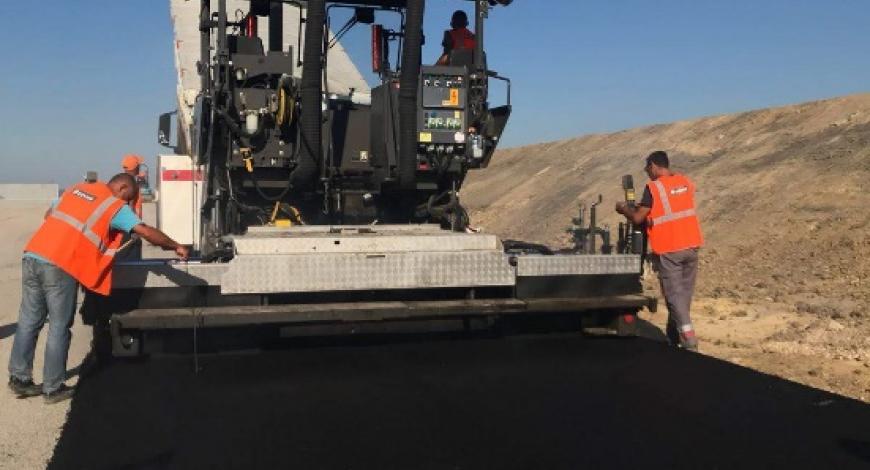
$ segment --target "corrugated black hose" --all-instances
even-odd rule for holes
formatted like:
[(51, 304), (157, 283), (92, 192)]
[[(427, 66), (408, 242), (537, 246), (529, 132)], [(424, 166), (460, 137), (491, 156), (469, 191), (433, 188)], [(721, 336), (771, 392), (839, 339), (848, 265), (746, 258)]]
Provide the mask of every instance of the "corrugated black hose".
[(406, 25), (402, 55), (399, 97), (400, 139), (398, 165), (398, 174), (399, 186), (405, 190), (415, 189), (417, 161), (417, 100), (418, 78), (420, 70), (422, 41), (422, 26), (425, 0), (407, 0)]

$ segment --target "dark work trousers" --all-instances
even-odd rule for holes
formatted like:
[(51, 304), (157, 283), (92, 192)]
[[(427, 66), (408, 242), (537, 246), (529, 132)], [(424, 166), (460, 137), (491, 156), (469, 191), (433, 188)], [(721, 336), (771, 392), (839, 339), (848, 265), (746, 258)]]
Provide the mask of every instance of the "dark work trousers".
[(666, 331), (671, 344), (693, 349), (697, 348), (697, 341), (690, 317), (690, 309), (698, 268), (698, 247), (675, 252), (652, 256), (653, 268), (657, 273), (660, 281), (661, 288), (669, 314)]

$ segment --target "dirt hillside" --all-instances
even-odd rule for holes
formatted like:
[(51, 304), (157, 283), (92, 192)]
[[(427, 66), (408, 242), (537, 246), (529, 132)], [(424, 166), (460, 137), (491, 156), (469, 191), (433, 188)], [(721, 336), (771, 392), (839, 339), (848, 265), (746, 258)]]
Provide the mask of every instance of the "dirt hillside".
[[(700, 335), (706, 339), (704, 352), (769, 372), (865, 400), (870, 397), (870, 187), (870, 93), (785, 107), (672, 123), (498, 151), (489, 169), (472, 174), (461, 195), (471, 214), (473, 224), (506, 237), (566, 246), (570, 241), (565, 231), (580, 202), (591, 203), (598, 194), (603, 194), (602, 223), (615, 227), (619, 220), (612, 207), (621, 198), (620, 177), (632, 173), (639, 193), (646, 179), (642, 169), (644, 157), (652, 150), (667, 150), (673, 167), (691, 177), (698, 186), (697, 204), (706, 241), (694, 311)], [(657, 313), (651, 319), (660, 324), (666, 315)]]

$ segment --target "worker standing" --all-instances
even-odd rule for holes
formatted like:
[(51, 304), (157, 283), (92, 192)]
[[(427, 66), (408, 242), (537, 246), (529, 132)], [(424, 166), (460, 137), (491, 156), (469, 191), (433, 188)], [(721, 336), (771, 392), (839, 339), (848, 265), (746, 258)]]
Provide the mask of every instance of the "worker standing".
[[(182, 260), (189, 256), (188, 248), (179, 244), (160, 231), (144, 224), (127, 205), (137, 197), (138, 187), (133, 176), (121, 172), (107, 183), (80, 183), (67, 190), (48, 212), (42, 225), (26, 245), (22, 261), (22, 298), (16, 332), (9, 363), (9, 387), (20, 397), (43, 395), (46, 403), (55, 403), (72, 397), (73, 389), (65, 385), (67, 360), (79, 284), (85, 288), (102, 295), (110, 294), (112, 279), (112, 266), (116, 250), (120, 247), (122, 233), (134, 232), (150, 242), (167, 250), (173, 250)], [(47, 319), (49, 324), (45, 353), (43, 383), (40, 388), (32, 381), (32, 368), (37, 338)]]
[(453, 14), (451, 20), (451, 30), (445, 31), (442, 43), (443, 49), (442, 55), (435, 64), (440, 65), (448, 65), (451, 51), (455, 50), (464, 50), (462, 49), (472, 50), (475, 48), (476, 42), (474, 34), (467, 29), (469, 23), (467, 15), (463, 10), (456, 10)]
[(645, 170), (651, 180), (647, 183), (642, 199), (635, 209), (620, 201), (616, 206), (616, 211), (625, 216), (632, 223), (639, 226), (645, 223), (652, 254), (653, 268), (658, 274), (662, 291), (669, 314), (666, 331), (671, 344), (697, 352), (698, 342), (690, 317), (690, 309), (698, 267), (698, 253), (703, 241), (694, 201), (695, 186), (686, 176), (672, 172), (669, 167), (669, 159), (666, 152), (656, 151), (647, 156)]
[[(133, 154), (128, 154), (123, 157), (122, 162), (122, 168), (125, 173), (131, 175), (137, 182), (140, 175), (141, 166), (143, 159), (141, 156)], [(135, 200), (130, 203), (137, 217), (141, 219), (143, 214), (142, 209), (142, 203), (143, 203), (141, 194), (137, 192), (137, 196)]]

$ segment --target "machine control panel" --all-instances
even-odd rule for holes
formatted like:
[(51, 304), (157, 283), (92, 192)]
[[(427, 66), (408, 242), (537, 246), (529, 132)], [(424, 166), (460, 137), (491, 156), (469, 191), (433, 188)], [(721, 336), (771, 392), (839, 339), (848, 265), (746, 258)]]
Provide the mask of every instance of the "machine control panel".
[(464, 153), (464, 146), (467, 135), (467, 105), (468, 81), (465, 67), (423, 66), (420, 83), (420, 99), (421, 107), (418, 113), (418, 142), (438, 153)]
[(465, 80), (463, 76), (457, 76), (429, 74), (424, 74), (422, 78), (423, 102), (423, 108), (443, 108), (464, 109), (466, 98)]
[(464, 111), (458, 111), (425, 110), (423, 122), (421, 124), (423, 129), (429, 131), (455, 131), (463, 129), (463, 121)]

